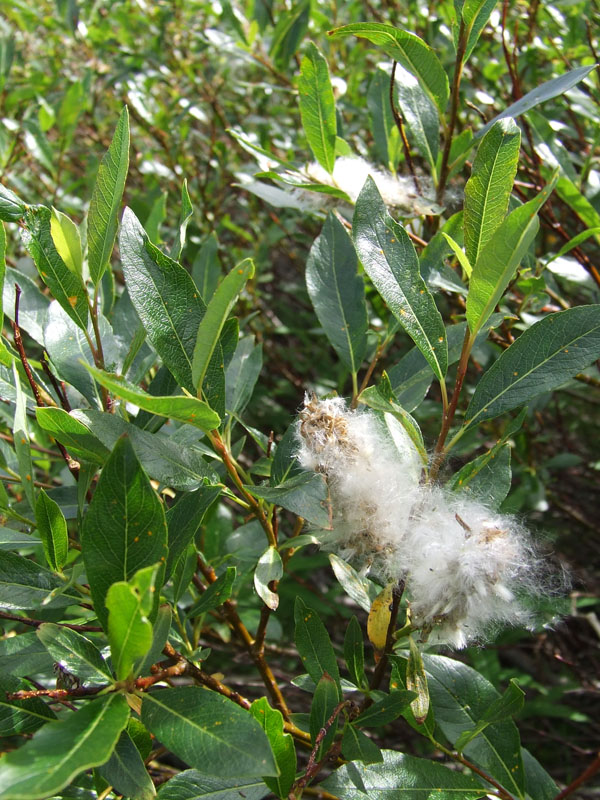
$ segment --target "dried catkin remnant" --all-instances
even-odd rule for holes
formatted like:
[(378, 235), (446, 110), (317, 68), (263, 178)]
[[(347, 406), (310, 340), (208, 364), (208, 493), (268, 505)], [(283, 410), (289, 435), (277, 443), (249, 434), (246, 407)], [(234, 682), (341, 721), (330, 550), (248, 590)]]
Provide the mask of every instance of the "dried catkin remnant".
[(445, 489), (421, 483), (420, 459), (408, 436), (390, 436), (381, 420), (371, 412), (349, 410), (342, 398), (320, 400), (308, 397), (300, 414), (298, 459), (303, 467), (323, 473), (328, 483), (333, 511), (333, 531), (325, 538), (325, 545), (364, 571), (368, 570), (384, 583), (405, 581), (412, 622), (434, 641), (460, 648), (487, 637), (492, 629), (504, 625), (528, 625), (533, 618), (522, 602), (523, 596), (544, 594), (545, 569), (525, 530), (511, 518), (491, 511), (485, 505)]

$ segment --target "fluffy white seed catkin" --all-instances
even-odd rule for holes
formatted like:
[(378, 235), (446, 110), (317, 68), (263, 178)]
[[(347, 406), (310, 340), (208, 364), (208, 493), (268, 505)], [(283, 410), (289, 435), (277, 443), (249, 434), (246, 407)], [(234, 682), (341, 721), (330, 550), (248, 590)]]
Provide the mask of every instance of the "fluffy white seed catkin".
[(311, 398), (300, 413), (298, 458), (302, 466), (326, 475), (333, 509), (333, 531), (325, 545), (386, 581), (405, 580), (413, 623), (431, 636), (429, 640), (461, 648), (488, 635), (491, 628), (506, 624), (527, 624), (531, 620), (520, 599), (524, 593), (535, 593), (540, 587), (540, 565), (526, 532), (510, 518), (493, 512), (484, 505), (444, 489), (420, 483), (419, 457), (407, 435), (390, 437), (379, 419), (369, 412), (348, 410), (342, 398), (319, 400)]

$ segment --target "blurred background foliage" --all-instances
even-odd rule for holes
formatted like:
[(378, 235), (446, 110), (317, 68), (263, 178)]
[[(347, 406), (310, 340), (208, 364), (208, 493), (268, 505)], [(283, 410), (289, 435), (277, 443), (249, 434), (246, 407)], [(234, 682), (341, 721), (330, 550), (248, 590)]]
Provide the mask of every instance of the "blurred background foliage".
[[(154, 242), (168, 250), (176, 237), (184, 178), (195, 208), (181, 260), (200, 284), (210, 284), (244, 257), (254, 258), (258, 275), (240, 316), (242, 329), (263, 343), (265, 366), (245, 417), (248, 423), (279, 440), (295, 416), (305, 390), (349, 392), (349, 377), (319, 327), (304, 284), (307, 253), (324, 220), (322, 211), (291, 207), (277, 194), (263, 189), (263, 200), (243, 187), (270, 160), (264, 154), (257, 160), (240, 138), (299, 168), (312, 159), (300, 122), (296, 86), (301, 56), (312, 39), (327, 58), (336, 97), (339, 133), (352, 151), (385, 168), (381, 132), (391, 130), (376, 101), (382, 96), (380, 54), (359, 41), (327, 38), (328, 29), (358, 21), (388, 22), (421, 35), (451, 72), (453, 2), (393, 2), (382, 0), (283, 3), (278, 0), (161, 0), (115, 0), (108, 2), (1, 0), (0, 9), (0, 179), (29, 203), (49, 202), (81, 223), (90, 198), (94, 179), (124, 103), (130, 108), (133, 148), (124, 201), (134, 209)], [(512, 489), (503, 507), (540, 531), (572, 571), (574, 592), (566, 621), (534, 637), (513, 630), (485, 649), (470, 649), (461, 655), (499, 687), (515, 676), (529, 696), (519, 723), (524, 743), (559, 780), (569, 783), (600, 747), (600, 651), (598, 477), (600, 473), (598, 368), (594, 367), (559, 390), (530, 404), (523, 429), (512, 438)], [(550, 262), (568, 240), (600, 225), (600, 84), (597, 70), (581, 85), (533, 110), (521, 119), (524, 134), (516, 192), (526, 199), (557, 164), (575, 190), (555, 194), (542, 213), (537, 258), (527, 258), (501, 309), (513, 315), (476, 352), (466, 383), (473, 388), (479, 373), (537, 314), (600, 300), (598, 235), (590, 237)], [(475, 130), (534, 87), (573, 68), (598, 62), (600, 9), (598, 2), (510, 2), (496, 6), (464, 73), (458, 131)], [(279, 648), (281, 674), (294, 669), (286, 648), (294, 587), (334, 624), (337, 615), (349, 616), (323, 554), (303, 552), (289, 562), (294, 582), (282, 584), (282, 605), (268, 632), (272, 648)], [(250, 567), (263, 547), (259, 531), (239, 531), (239, 520), (222, 504), (205, 523), (201, 545), (208, 559), (221, 557), (244, 540)], [(496, 441), (505, 423), (493, 419), (461, 441), (451, 466), (453, 470)], [(438, 430), (440, 400), (435, 385), (414, 413), (431, 444)], [(387, 310), (371, 296), (370, 358), (389, 323)], [(412, 344), (401, 332), (376, 366), (375, 376), (395, 365)], [(424, 745), (398, 723), (388, 730), (388, 746), (411, 752)], [(465, 312), (459, 294), (438, 289), (437, 302), (448, 323)], [(36, 276), (17, 237), (8, 247), (8, 266)], [(258, 620), (259, 604), (248, 583), (248, 598), (239, 597), (243, 618)], [(115, 311), (122, 285), (116, 260), (117, 287), (104, 286), (105, 312)], [(451, 195), (459, 206), (469, 163), (451, 179)], [(427, 174), (427, 162), (415, 147), (412, 154), (418, 174)], [(401, 146), (393, 152), (400, 173), (408, 173)], [(221, 654), (222, 641), (214, 634), (213, 670)], [(423, 235), (423, 221), (415, 221), (411, 232)], [(58, 477), (48, 462), (47, 481)]]

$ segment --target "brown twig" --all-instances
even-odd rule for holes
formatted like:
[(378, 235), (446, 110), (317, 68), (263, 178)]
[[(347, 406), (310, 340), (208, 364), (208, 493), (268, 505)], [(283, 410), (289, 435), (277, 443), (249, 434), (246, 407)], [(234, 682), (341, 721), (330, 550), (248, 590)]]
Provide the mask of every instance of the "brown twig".
[(403, 119), (396, 107), (394, 98), (395, 76), (397, 65), (397, 61), (393, 61), (389, 87), (389, 99), (391, 111), (402, 142), (403, 150), (406, 162), (412, 177), (415, 189), (419, 195), (423, 194), (421, 188), (410, 152), (410, 146), (407, 137)]
[(451, 94), (451, 102), (450, 117), (446, 132), (440, 168), (440, 175), (437, 190), (437, 203), (442, 204), (447, 181), (449, 174), (449, 159), (451, 150), (453, 135), (456, 126), (458, 115), (459, 92), (465, 55), (466, 51), (467, 39), (464, 21), (461, 16), (459, 34)]
[[(46, 620), (38, 620), (27, 617), (17, 616), (4, 611), (0, 611), (0, 618), (20, 622), (31, 627), (38, 627), (46, 622)], [(98, 632), (102, 632), (103, 629), (99, 626), (81, 624), (59, 623), (60, 627), (65, 627), (77, 631)]]
[(64, 381), (60, 385), (49, 367), (48, 361), (44, 353), (40, 356), (40, 362), (43, 370), (51, 383), (60, 402), (64, 410), (68, 412), (72, 411), (65, 389)]
[(319, 762), (316, 761), (319, 749), (323, 740), (340, 713), (350, 702), (346, 700), (338, 703), (331, 715), (319, 732), (315, 738), (314, 743), (304, 775), (297, 780), (292, 787), (289, 794), (289, 799), (294, 799), (300, 796), (306, 785), (310, 781), (319, 773), (325, 764), (338, 756), (341, 750), (341, 742), (336, 742), (322, 758)]

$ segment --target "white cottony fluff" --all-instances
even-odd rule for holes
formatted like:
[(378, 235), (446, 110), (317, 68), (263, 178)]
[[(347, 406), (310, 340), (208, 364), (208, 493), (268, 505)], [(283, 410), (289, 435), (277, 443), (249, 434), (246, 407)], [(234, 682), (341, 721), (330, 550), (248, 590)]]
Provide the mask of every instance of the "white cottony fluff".
[(412, 624), (424, 631), (433, 641), (461, 648), (471, 641), (482, 640), (492, 627), (504, 624), (527, 624), (531, 620), (521, 601), (522, 594), (534, 592), (540, 587), (540, 563), (526, 533), (512, 518), (495, 513), (482, 504), (440, 487), (423, 484), (420, 480), (420, 459), (408, 436), (390, 435), (379, 418), (370, 412), (349, 410), (342, 398), (321, 400), (307, 398), (300, 416), (298, 458), (303, 467), (323, 473), (330, 489), (334, 527), (325, 545), (386, 581), (405, 581)]

